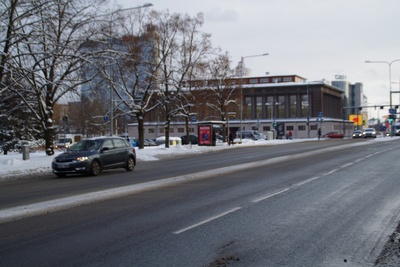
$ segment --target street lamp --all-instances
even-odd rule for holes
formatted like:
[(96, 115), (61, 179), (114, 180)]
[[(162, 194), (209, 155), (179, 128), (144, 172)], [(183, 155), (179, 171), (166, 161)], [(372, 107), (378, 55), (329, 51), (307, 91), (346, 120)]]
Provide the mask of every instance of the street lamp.
[[(113, 128), (113, 118), (114, 116), (113, 111), (114, 107), (113, 102), (113, 88), (111, 79), (113, 78), (111, 74), (112, 72), (112, 67), (110, 63), (110, 74), (109, 72), (110, 78), (109, 76), (110, 82), (110, 136), (114, 135), (113, 134), (114, 129)], [(146, 3), (140, 6), (139, 6), (116, 10), (106, 15), (111, 15), (110, 24), (110, 35), (112, 30), (112, 28), (111, 30), (112, 16), (115, 14), (120, 12), (138, 9), (145, 8), (153, 6), (154, 5), (150, 3)]]
[(243, 56), (241, 57), (240, 66), (240, 81), (241, 85), (240, 96), (240, 142), (242, 142), (242, 133), (243, 129), (242, 129), (243, 111), (243, 70), (244, 60), (245, 58), (258, 57), (270, 55), (268, 53), (264, 53), (262, 54), (257, 55)]
[[(389, 81), (390, 99), (390, 109), (392, 109), (392, 90), (391, 73), (391, 65), (395, 62), (396, 62), (400, 61), (400, 59), (395, 59), (397, 60), (387, 61), (365, 61), (365, 63), (383, 63), (388, 65), (389, 69)], [(391, 123), (391, 136), (393, 136), (393, 126)]]

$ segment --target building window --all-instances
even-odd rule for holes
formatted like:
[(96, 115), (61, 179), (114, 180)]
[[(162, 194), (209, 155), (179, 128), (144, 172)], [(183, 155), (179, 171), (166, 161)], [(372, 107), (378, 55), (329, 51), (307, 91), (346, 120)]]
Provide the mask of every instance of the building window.
[(271, 118), (272, 119), (274, 115), (273, 112), (274, 105), (273, 96), (269, 96), (265, 99), (267, 100), (265, 104), (267, 108), (266, 113), (267, 115), (266, 116), (267, 118)]
[(247, 119), (251, 119), (252, 102), (252, 98), (250, 97), (246, 97), (244, 103), (245, 101), (244, 105), (244, 109), (243, 109), (245, 113), (243, 117)]
[(164, 128), (162, 126), (160, 129), (159, 127), (159, 132), (162, 134), (164, 134)]
[(293, 131), (294, 130), (294, 126), (286, 126), (286, 131)]
[(184, 128), (178, 128), (178, 133), (184, 133)]
[(281, 118), (285, 118), (286, 116), (286, 111), (285, 113), (286, 107), (286, 101), (285, 96), (278, 96), (278, 116), (275, 117)]
[(277, 83), (281, 82), (281, 78), (279, 77), (280, 78), (275, 78), (271, 79), (273, 80), (273, 83)]
[(148, 133), (152, 134), (155, 133), (155, 129), (153, 128), (149, 128), (148, 131)]
[(260, 83), (269, 83), (269, 78), (260, 78)]
[(299, 131), (305, 131), (306, 130), (306, 126), (302, 125), (299, 125), (298, 128)]
[(258, 79), (250, 79), (249, 83), (251, 84), (255, 84), (258, 83)]
[(308, 100), (308, 96), (306, 95), (301, 95), (301, 117), (308, 117), (308, 111), (310, 107), (310, 104)]
[(310, 128), (312, 130), (317, 130), (317, 125), (311, 125)]
[(258, 97), (256, 97), (256, 114), (257, 118), (262, 118), (263, 116), (262, 117), (263, 113), (262, 115), (263, 104), (262, 97), (260, 96)]
[(271, 129), (271, 127), (269, 126), (263, 126), (263, 131), (270, 131)]
[(289, 116), (290, 118), (294, 118), (297, 117), (297, 102), (296, 100), (297, 96), (295, 95), (291, 95), (289, 98), (290, 103), (289, 106), (290, 104), (289, 111)]
[(292, 77), (284, 77), (283, 80), (285, 82), (292, 82)]

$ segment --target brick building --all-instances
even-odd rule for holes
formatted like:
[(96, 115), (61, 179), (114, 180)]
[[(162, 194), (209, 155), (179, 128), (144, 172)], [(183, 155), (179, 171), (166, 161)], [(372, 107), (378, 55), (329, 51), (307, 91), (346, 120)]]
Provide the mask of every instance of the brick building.
[[(325, 81), (308, 81), (302, 77), (295, 75), (287, 75), (285, 76), (270, 76), (231, 78), (225, 82), (225, 90), (235, 91), (225, 101), (236, 100), (236, 104), (231, 104), (226, 107), (224, 114), (219, 114), (210, 108), (210, 104), (214, 97), (207, 98), (207, 95), (211, 95), (212, 86), (217, 81), (201, 81), (202, 86), (198, 86), (190, 93), (195, 95), (196, 102), (193, 106), (191, 112), (196, 115), (196, 121), (192, 121), (189, 128), (191, 133), (197, 134), (197, 122), (212, 120), (220, 120), (229, 121), (229, 130), (235, 132), (241, 128), (245, 130), (257, 130), (263, 133), (282, 128), (281, 134), (285, 135), (288, 131), (292, 131), (294, 138), (311, 138), (316, 137), (318, 128), (321, 128), (323, 134), (329, 132), (340, 132), (350, 137), (354, 129), (353, 122), (344, 117), (343, 102), (344, 91), (331, 85)], [(150, 115), (145, 125), (145, 138), (154, 138), (164, 135), (163, 121), (159, 120), (164, 117), (161, 110)], [(186, 134), (184, 120), (179, 115), (171, 125), (170, 136), (181, 136)], [(128, 125), (129, 136), (138, 137), (137, 124), (133, 123)], [(239, 103), (242, 98), (242, 105)]]

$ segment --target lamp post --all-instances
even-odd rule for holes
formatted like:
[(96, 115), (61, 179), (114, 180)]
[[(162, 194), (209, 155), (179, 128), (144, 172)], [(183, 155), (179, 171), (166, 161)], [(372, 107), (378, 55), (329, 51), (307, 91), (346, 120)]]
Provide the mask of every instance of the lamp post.
[[(390, 109), (392, 109), (392, 90), (391, 73), (391, 65), (395, 62), (396, 62), (400, 61), (400, 59), (396, 59), (389, 62), (390, 61), (365, 61), (365, 63), (383, 63), (388, 65), (389, 69), (389, 82), (390, 100)], [(391, 135), (393, 138), (393, 121), (391, 124)]]
[(258, 57), (270, 55), (268, 53), (264, 53), (262, 54), (257, 55), (243, 56), (241, 57), (240, 66), (240, 81), (241, 85), (240, 96), (240, 142), (242, 142), (242, 134), (243, 128), (242, 130), (243, 112), (243, 70), (244, 60), (245, 58)]
[[(112, 68), (111, 63), (109, 68), (110, 72), (109, 74), (110, 84), (110, 136), (114, 135), (113, 134), (114, 127), (113, 124), (114, 117), (113, 110), (114, 109), (113, 102), (113, 88), (111, 78), (112, 80)], [(109, 15), (111, 16), (110, 21), (110, 35), (112, 32), (111, 26), (112, 20), (112, 16), (115, 14), (120, 12), (133, 10), (138, 9), (145, 8), (153, 6), (153, 4), (149, 3), (142, 4), (144, 5), (129, 8), (121, 9), (120, 9), (105, 15)]]

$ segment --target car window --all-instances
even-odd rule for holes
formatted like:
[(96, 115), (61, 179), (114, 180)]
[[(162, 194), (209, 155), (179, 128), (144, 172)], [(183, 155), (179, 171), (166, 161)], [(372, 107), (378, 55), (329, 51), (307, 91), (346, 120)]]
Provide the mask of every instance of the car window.
[(129, 141), (124, 139), (123, 141), (126, 147), (131, 147), (131, 143), (129, 143)]
[(114, 140), (114, 144), (116, 148), (125, 148), (126, 146), (123, 140), (121, 139), (114, 139), (113, 142)]
[(72, 151), (83, 151), (92, 150), (96, 150), (100, 147), (101, 143), (101, 141), (97, 140), (83, 140), (73, 145), (69, 150)]
[(103, 148), (107, 147), (109, 149), (114, 149), (114, 145), (112, 140), (106, 140), (103, 145)]

